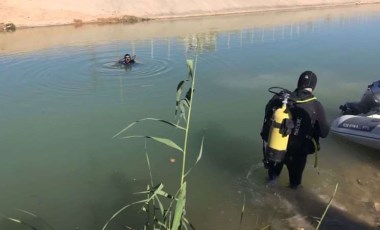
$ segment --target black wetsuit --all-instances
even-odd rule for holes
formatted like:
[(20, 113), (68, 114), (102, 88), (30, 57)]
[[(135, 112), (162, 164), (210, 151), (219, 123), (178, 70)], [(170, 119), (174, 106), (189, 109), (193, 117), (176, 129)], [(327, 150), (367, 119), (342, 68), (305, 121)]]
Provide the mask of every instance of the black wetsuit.
[(125, 59), (121, 59), (120, 61), (119, 59), (119, 64), (126, 65), (132, 64), (136, 62), (134, 61), (136, 60), (132, 59), (127, 63), (126, 64)]
[[(268, 170), (269, 179), (276, 179), (280, 174), (284, 164), (288, 167), (290, 186), (294, 188), (301, 184), (302, 176), (306, 163), (308, 154), (313, 154), (316, 150), (319, 150), (319, 137), (323, 138), (327, 136), (329, 131), (329, 125), (326, 118), (323, 106), (317, 99), (313, 99), (314, 97), (312, 93), (303, 89), (297, 89), (289, 95), (292, 99), (288, 107), (291, 113), (294, 127), (290, 135), (286, 153), (283, 161), (276, 163), (269, 161), (267, 166)], [(271, 117), (273, 113), (273, 108), (277, 108), (281, 106), (281, 101), (278, 96), (275, 96), (267, 103), (265, 115), (267, 119)], [(262, 131), (261, 135), (264, 140), (267, 141), (267, 135)], [(315, 142), (312, 141), (313, 138)]]

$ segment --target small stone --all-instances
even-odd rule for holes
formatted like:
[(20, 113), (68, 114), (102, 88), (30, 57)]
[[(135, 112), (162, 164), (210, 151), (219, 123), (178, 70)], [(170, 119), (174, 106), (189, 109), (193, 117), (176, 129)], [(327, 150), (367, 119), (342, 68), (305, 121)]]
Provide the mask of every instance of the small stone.
[(367, 197), (362, 197), (360, 200), (361, 202), (366, 203), (370, 202), (370, 199)]
[(380, 212), (380, 203), (378, 202), (374, 202), (374, 206), (377, 212)]
[(16, 28), (15, 24), (11, 23), (7, 23), (3, 28), (4, 31), (11, 32), (13, 32), (17, 29)]

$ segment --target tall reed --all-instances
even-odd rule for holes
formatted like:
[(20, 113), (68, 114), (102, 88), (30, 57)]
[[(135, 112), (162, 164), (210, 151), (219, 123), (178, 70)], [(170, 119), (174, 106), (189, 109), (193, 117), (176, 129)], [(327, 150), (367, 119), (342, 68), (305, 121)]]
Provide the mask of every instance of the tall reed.
[[(197, 57), (195, 57), (195, 61), (191, 59), (187, 60), (188, 75), (187, 79), (180, 81), (177, 87), (176, 94), (176, 106), (175, 110), (176, 122), (170, 122), (162, 119), (152, 118), (145, 118), (135, 121), (113, 136), (126, 139), (133, 138), (143, 138), (152, 140), (165, 145), (182, 153), (182, 157), (181, 178), (178, 189), (174, 196), (164, 191), (164, 186), (162, 182), (154, 186), (153, 182), (148, 152), (146, 150), (146, 158), (151, 179), (151, 183), (148, 185), (146, 190), (138, 194), (146, 194), (146, 199), (141, 200), (124, 206), (112, 215), (102, 228), (104, 230), (108, 227), (109, 223), (118, 216), (121, 212), (134, 205), (142, 205), (142, 209), (147, 215), (147, 220), (141, 229), (158, 229), (173, 230), (194, 228), (186, 217), (186, 200), (187, 188), (186, 177), (202, 157), (204, 137), (202, 140), (199, 153), (197, 159), (191, 167), (187, 168), (186, 161), (188, 153), (188, 144), (194, 92), (195, 82), (195, 77), (197, 62)], [(130, 128), (140, 122), (154, 121), (163, 123), (184, 132), (183, 136), (183, 147), (173, 141), (173, 140), (161, 137), (149, 136), (127, 136), (119, 137)], [(164, 207), (162, 198), (170, 200), (168, 207)], [(181, 123), (185, 123), (185, 127), (181, 126)], [(127, 229), (135, 229), (128, 226)]]

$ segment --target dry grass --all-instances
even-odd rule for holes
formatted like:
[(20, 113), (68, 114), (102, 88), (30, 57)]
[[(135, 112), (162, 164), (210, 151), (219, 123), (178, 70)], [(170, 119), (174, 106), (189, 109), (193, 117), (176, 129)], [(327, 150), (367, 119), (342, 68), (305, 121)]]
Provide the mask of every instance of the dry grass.
[(121, 17), (115, 17), (101, 18), (97, 18), (97, 20), (96, 22), (100, 24), (108, 24), (125, 23), (130, 23), (130, 24), (144, 21), (151, 20), (148, 18), (141, 18), (133, 16), (125, 15)]
[(14, 23), (0, 23), (0, 29), (1, 27), (0, 33), (1, 31), (10, 32), (14, 32), (16, 29), (16, 27)]
[(83, 25), (83, 21), (80, 19), (74, 19), (73, 22), (74, 26), (79, 27)]

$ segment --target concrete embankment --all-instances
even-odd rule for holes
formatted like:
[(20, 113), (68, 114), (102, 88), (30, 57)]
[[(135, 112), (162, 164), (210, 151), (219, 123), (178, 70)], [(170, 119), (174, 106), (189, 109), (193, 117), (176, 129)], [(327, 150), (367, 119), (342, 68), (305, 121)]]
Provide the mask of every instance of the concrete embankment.
[(57, 0), (53, 1), (39, 0), (2, 0), (0, 3), (0, 23), (13, 23), (18, 27), (26, 27), (69, 24), (77, 24), (98, 22), (102, 23), (111, 22), (124, 22), (130, 20), (130, 16), (134, 16), (140, 18), (149, 18), (153, 19), (162, 18), (185, 17), (196, 16), (240, 13), (279, 10), (301, 9), (349, 5), (355, 5), (380, 3), (380, 0), (363, 0), (359, 1), (347, 0), (190, 0), (186, 1), (174, 0), (140, 0), (136, 1), (114, 0)]

